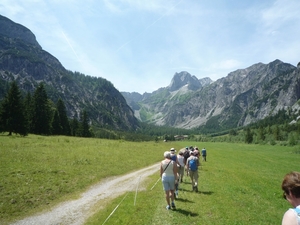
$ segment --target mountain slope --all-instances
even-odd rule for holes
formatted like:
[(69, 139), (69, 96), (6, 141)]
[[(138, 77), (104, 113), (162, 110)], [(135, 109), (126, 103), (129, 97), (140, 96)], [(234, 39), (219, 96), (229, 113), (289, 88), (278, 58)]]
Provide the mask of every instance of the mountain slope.
[(32, 92), (40, 82), (44, 82), (49, 98), (55, 103), (59, 97), (64, 101), (67, 109), (68, 116), (71, 118), (75, 117), (79, 118), (79, 114), (83, 109), (87, 110), (89, 117), (95, 126), (106, 127), (123, 130), (136, 129), (138, 125), (138, 121), (134, 116), (134, 114), (119, 91), (108, 81), (102, 78), (91, 77), (76, 72), (74, 73), (65, 69), (57, 59), (49, 53), (43, 50), (36, 40), (35, 36), (30, 30), (23, 26), (15, 23), (7, 18), (0, 15), (0, 99), (2, 99), (7, 89), (8, 81), (16, 80), (21, 90)]
[(295, 105), (300, 97), (300, 69), (290, 64), (276, 60), (268, 64), (258, 63), (244, 69), (237, 70), (228, 74), (229, 75), (214, 82), (208, 81), (204, 83), (206, 85), (199, 85), (198, 79), (186, 72), (176, 73), (173, 78), (169, 86), (158, 90), (141, 98), (137, 102), (130, 98), (130, 94), (126, 93), (122, 93), (125, 97), (139, 106), (134, 108), (135, 114), (140, 120), (159, 125), (164, 125), (188, 129), (206, 125), (208, 129), (220, 130), (233, 128), (246, 125), (264, 118), (269, 115), (274, 115), (281, 109), (286, 109)]
[(206, 86), (213, 82), (210, 78), (204, 78), (199, 80), (194, 76), (185, 71), (183, 71), (175, 74), (169, 86), (164, 88), (160, 88), (152, 93), (145, 93), (142, 95), (138, 93), (134, 93), (122, 92), (122, 93), (130, 107), (134, 110), (136, 117), (140, 120), (144, 122), (151, 123), (158, 125), (171, 125), (163, 121), (164, 115), (169, 113), (171, 108), (182, 104), (191, 98), (195, 91), (201, 89)]

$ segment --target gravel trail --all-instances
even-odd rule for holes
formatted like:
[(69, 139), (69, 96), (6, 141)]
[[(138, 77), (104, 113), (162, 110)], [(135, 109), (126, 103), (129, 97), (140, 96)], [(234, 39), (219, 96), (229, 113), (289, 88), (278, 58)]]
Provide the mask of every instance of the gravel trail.
[(109, 178), (104, 180), (88, 189), (86, 192), (82, 193), (80, 198), (75, 200), (64, 202), (52, 208), (50, 211), (32, 216), (21, 220), (11, 224), (12, 225), (72, 225), (80, 225), (84, 224), (85, 220), (92, 214), (91, 212), (94, 206), (109, 199), (115, 198), (129, 191), (135, 191), (139, 184), (141, 185), (145, 178), (159, 171), (159, 164), (156, 164), (125, 175)]

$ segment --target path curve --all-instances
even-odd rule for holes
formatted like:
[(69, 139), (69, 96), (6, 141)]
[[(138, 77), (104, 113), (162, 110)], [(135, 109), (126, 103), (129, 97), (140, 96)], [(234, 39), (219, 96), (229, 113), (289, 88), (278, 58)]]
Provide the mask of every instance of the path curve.
[(82, 225), (91, 214), (92, 208), (97, 204), (105, 201), (109, 199), (115, 198), (129, 191), (133, 191), (137, 189), (138, 184), (143, 182), (147, 177), (159, 171), (159, 164), (156, 164), (137, 171), (124, 175), (105, 179), (98, 184), (94, 185), (85, 192), (80, 195), (82, 196), (78, 199), (64, 202), (54, 207), (49, 211), (44, 213), (35, 215), (21, 220), (11, 224), (12, 225), (56, 225), (60, 224), (69, 225)]

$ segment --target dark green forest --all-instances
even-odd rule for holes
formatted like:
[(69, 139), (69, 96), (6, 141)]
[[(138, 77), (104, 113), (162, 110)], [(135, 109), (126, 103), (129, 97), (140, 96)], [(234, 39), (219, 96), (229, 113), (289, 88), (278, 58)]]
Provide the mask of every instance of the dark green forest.
[(92, 133), (89, 125), (87, 112), (83, 109), (80, 115), (80, 121), (76, 118), (68, 118), (64, 102), (60, 99), (54, 104), (48, 97), (43, 83), (40, 83), (32, 95), (30, 92), (22, 94), (15, 80), (11, 84), (9, 89), (1, 103), (0, 108), (0, 132), (8, 132), (9, 136), (14, 133), (25, 137), (29, 133), (41, 135), (62, 135), (86, 137), (91, 137)]
[(40, 83), (33, 93), (22, 93), (17, 85), (16, 81), (12, 81), (5, 96), (0, 103), (0, 132), (6, 132), (10, 135), (15, 134), (25, 136), (30, 133), (41, 135), (62, 135), (84, 137), (90, 137), (112, 139), (121, 139), (131, 141), (176, 141), (175, 136), (180, 135), (191, 141), (213, 141), (240, 142), (260, 144), (270, 144), (297, 145), (300, 137), (300, 122), (298, 122), (299, 113), (292, 113), (291, 109), (285, 110), (279, 110), (277, 114), (266, 118), (248, 126), (227, 130), (221, 128), (216, 122), (218, 118), (209, 122), (205, 125), (191, 130), (161, 126), (156, 126), (139, 122), (139, 128), (134, 131), (123, 131), (94, 126), (88, 115), (88, 111), (84, 108), (81, 111), (79, 119), (75, 118), (68, 118), (65, 104), (59, 97), (56, 103), (52, 102), (48, 96), (44, 84)]

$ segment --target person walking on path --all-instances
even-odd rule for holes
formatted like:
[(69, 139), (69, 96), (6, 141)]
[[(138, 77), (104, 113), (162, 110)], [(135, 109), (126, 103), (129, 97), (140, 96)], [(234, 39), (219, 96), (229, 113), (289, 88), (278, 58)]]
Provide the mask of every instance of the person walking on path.
[[(171, 156), (171, 161), (172, 159), (175, 163), (176, 161), (177, 171), (178, 173), (179, 171), (179, 163), (178, 158), (176, 154), (176, 150), (175, 148), (171, 148), (170, 150)], [(175, 182), (175, 189), (174, 196), (178, 198), (179, 182), (179, 175), (177, 172), (177, 179), (176, 181), (178, 182)]]
[(176, 153), (176, 149), (175, 148), (171, 148), (170, 150), (171, 158), (172, 160), (178, 164), (179, 164)]
[(192, 186), (192, 190), (198, 192), (198, 168), (200, 165), (200, 163), (198, 157), (194, 156), (194, 152), (193, 151), (189, 153), (192, 155), (187, 159), (186, 168), (188, 171), (189, 169), (189, 175), (191, 179)]
[[(177, 164), (171, 159), (171, 155), (169, 151), (165, 151), (167, 152), (164, 152), (164, 157), (165, 159), (161, 161), (160, 170), (160, 176), (162, 181), (163, 187), (164, 192), (165, 190), (165, 196), (167, 204), (166, 208), (167, 210), (172, 209), (170, 208), (176, 209), (176, 207), (174, 201), (175, 197), (174, 199), (175, 182), (177, 182)], [(170, 197), (171, 199), (171, 207), (170, 205)]]
[(179, 164), (178, 171), (179, 177), (181, 184), (183, 181), (184, 172), (185, 164), (185, 159), (183, 155), (185, 153), (181, 150), (180, 150), (177, 156), (177, 159)]
[(198, 148), (199, 147), (195, 147), (193, 153), (194, 151), (194, 156), (196, 156), (196, 157), (200, 158), (201, 155)]
[(204, 147), (201, 151), (201, 153), (203, 161), (206, 161), (207, 152), (205, 148)]
[[(187, 160), (190, 156), (190, 151), (188, 147), (186, 147), (184, 152), (183, 150), (184, 162), (185, 166), (186, 166)], [(189, 175), (188, 172), (190, 170), (186, 169), (186, 175), (188, 176)]]
[(285, 213), (282, 220), (282, 225), (300, 225), (300, 173), (298, 172), (291, 172), (287, 174), (286, 174), (282, 182), (281, 188), (284, 191), (283, 196), (294, 208), (291, 208), (285, 212)]

